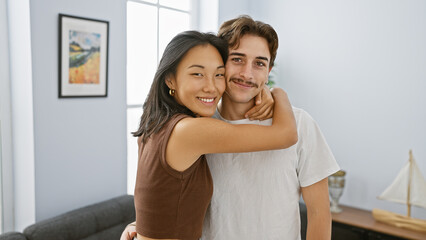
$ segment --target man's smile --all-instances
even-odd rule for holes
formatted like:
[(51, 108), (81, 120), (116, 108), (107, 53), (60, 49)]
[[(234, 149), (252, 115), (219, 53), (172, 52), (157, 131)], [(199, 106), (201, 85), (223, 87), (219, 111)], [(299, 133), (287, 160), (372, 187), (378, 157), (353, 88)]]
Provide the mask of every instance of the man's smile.
[(232, 82), (237, 85), (244, 88), (249, 88), (253, 87), (258, 88), (259, 86), (259, 85), (253, 82), (249, 81), (245, 81), (239, 78), (232, 78), (231, 77), (230, 82)]

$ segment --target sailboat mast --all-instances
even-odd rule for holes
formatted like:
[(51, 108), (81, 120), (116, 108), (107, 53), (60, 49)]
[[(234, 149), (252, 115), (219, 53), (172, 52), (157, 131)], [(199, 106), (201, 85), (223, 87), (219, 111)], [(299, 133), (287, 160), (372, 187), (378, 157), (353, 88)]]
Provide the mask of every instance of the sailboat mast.
[(411, 191), (412, 173), (413, 168), (412, 165), (412, 151), (410, 148), (409, 155), (409, 178), (407, 192), (407, 216), (410, 217), (411, 217), (411, 201), (410, 196)]

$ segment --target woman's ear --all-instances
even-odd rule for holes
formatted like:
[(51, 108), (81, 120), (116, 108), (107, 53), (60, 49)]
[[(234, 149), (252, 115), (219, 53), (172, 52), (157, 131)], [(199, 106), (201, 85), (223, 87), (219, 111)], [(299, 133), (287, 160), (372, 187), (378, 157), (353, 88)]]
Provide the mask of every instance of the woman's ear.
[(174, 76), (171, 74), (169, 75), (165, 78), (165, 82), (166, 84), (169, 88), (170, 89), (176, 89), (176, 82)]

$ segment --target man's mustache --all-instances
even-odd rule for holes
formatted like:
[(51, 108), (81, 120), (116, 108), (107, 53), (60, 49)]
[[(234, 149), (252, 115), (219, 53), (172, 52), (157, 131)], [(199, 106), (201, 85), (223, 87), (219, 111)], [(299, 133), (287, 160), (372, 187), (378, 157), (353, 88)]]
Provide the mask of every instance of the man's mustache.
[(230, 78), (229, 82), (230, 81), (236, 81), (240, 83), (242, 83), (246, 85), (252, 86), (258, 88), (259, 86), (259, 85), (255, 83), (250, 81), (246, 81), (240, 78)]

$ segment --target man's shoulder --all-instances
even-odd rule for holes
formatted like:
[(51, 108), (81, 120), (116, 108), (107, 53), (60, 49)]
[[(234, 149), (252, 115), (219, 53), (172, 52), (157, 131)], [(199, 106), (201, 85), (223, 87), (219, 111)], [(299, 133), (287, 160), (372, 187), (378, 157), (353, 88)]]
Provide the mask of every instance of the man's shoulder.
[(293, 112), (297, 123), (299, 124), (306, 121), (313, 121), (313, 119), (309, 113), (305, 110), (304, 109), (292, 106)]
[(299, 108), (293, 107), (293, 111), (295, 116), (299, 140), (303, 141), (303, 139), (307, 138), (311, 138), (312, 134), (316, 134), (320, 129), (318, 125), (318, 124), (308, 112), (303, 109)]

